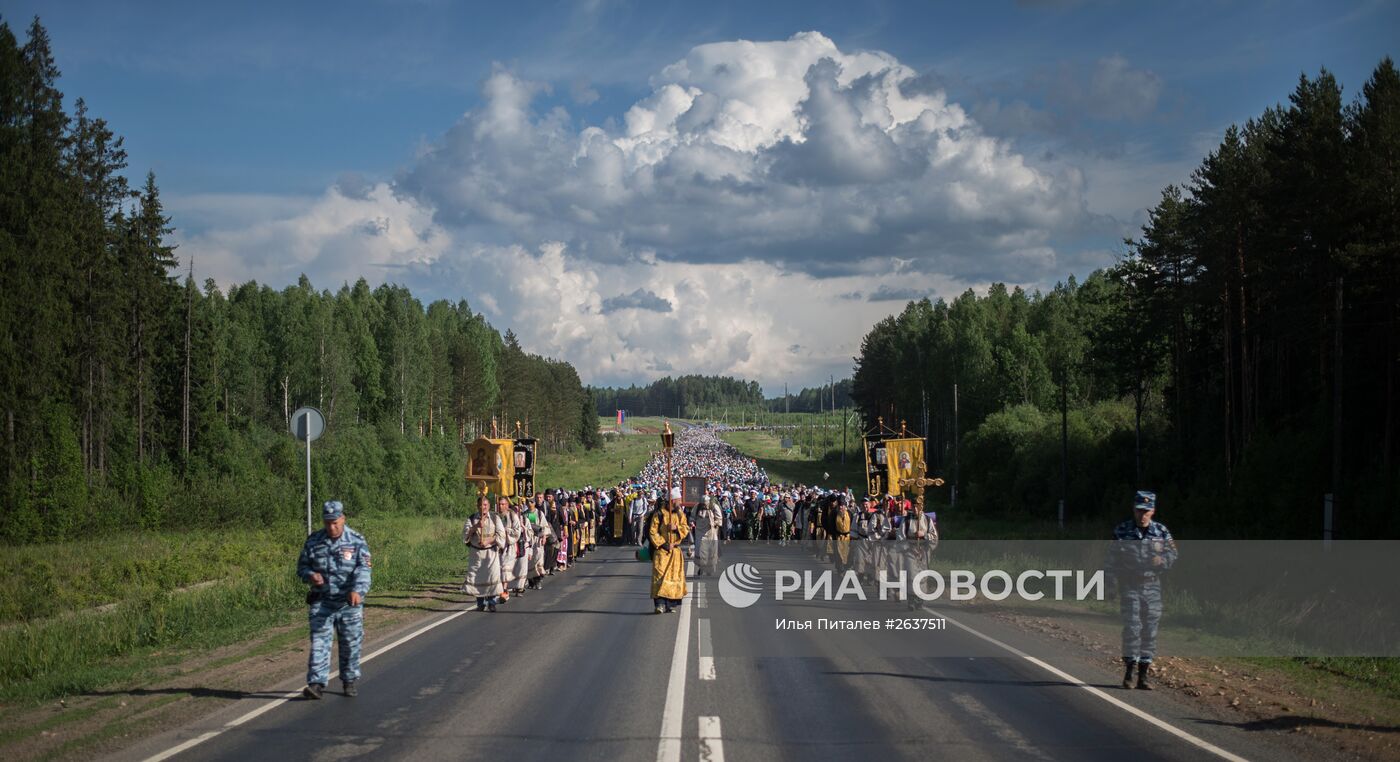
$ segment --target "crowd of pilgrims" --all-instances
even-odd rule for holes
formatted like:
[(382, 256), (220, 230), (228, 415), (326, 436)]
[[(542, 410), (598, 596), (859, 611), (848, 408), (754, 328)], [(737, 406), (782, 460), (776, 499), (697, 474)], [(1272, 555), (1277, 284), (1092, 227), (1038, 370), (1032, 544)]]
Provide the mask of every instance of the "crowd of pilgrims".
[(672, 485), (680, 485), (682, 477), (706, 477), (706, 494), (697, 506), (682, 507), (680, 486), (668, 487), (666, 456), (659, 452), (638, 475), (611, 488), (548, 489), (528, 499), (480, 496), (476, 512), (464, 524), (463, 540), (472, 552), (463, 592), (476, 598), (477, 610), (496, 611), (498, 606), (543, 586), (544, 578), (565, 572), (600, 544), (645, 546), (653, 568), (652, 593), (656, 613), (671, 612), (685, 596), (685, 559), (694, 559), (698, 576), (717, 574), (720, 546), (736, 540), (784, 545), (805, 539), (811, 552), (833, 563), (839, 574), (852, 569), (865, 580), (874, 580), (882, 568), (893, 574), (924, 569), (938, 538), (935, 514), (918, 512), (911, 501), (892, 495), (867, 496), (857, 502), (852, 490), (770, 483), (763, 469), (707, 427), (691, 427), (678, 432), (671, 454)]

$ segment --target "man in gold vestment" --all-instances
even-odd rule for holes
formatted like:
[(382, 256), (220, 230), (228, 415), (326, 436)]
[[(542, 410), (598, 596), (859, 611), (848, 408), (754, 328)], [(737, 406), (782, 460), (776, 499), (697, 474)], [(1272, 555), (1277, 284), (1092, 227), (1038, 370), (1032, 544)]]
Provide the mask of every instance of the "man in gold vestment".
[(652, 555), (652, 579), (651, 590), (654, 601), (654, 613), (671, 613), (674, 606), (679, 606), (686, 593), (684, 552), (679, 545), (689, 532), (689, 525), (675, 500), (664, 502), (661, 510), (656, 511), (649, 523), (648, 531), (653, 548)]

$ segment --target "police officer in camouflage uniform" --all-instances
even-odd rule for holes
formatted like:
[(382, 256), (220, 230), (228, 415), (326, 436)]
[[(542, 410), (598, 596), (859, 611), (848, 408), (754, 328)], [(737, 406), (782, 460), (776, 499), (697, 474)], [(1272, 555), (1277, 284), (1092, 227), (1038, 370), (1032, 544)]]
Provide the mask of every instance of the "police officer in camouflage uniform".
[(332, 632), (336, 634), (339, 644), (339, 668), (345, 696), (357, 696), (356, 682), (360, 676), (359, 664), (363, 629), (363, 600), (371, 585), (371, 553), (366, 541), (360, 534), (345, 526), (344, 506), (338, 501), (328, 501), (322, 506), (324, 529), (311, 534), (305, 542), (298, 561), (297, 574), (312, 587), (307, 597), (311, 645), (306, 686), (302, 693), (308, 699), (319, 699), (328, 679)]
[(1114, 530), (1114, 542), (1110, 552), (1109, 569), (1116, 577), (1123, 623), (1122, 641), (1125, 670), (1122, 684), (1125, 689), (1133, 687), (1133, 674), (1136, 670), (1136, 689), (1151, 690), (1147, 676), (1155, 655), (1157, 630), (1162, 613), (1162, 601), (1160, 575), (1171, 568), (1177, 558), (1177, 549), (1171, 534), (1164, 525), (1153, 520), (1156, 497), (1153, 492), (1137, 491), (1134, 501), (1134, 518), (1121, 523)]

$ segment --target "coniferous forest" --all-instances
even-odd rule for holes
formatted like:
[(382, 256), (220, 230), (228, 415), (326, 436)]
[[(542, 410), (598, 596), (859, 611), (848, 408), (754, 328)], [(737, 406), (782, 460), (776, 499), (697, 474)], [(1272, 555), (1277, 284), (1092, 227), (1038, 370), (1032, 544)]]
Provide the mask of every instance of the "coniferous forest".
[(303, 448), (288, 432), (289, 413), (305, 404), (323, 410), (328, 433), (312, 446), (315, 493), (341, 497), (353, 511), (445, 512), (466, 501), (461, 444), (486, 430), (495, 416), (505, 430), (524, 418), (548, 451), (598, 443), (594, 405), (571, 365), (526, 353), (508, 331), (504, 338), (463, 302), (424, 305), (402, 286), (371, 287), (364, 281), (319, 291), (306, 278), (280, 291), (250, 281), (223, 292), (211, 281), (199, 283), (170, 241), (175, 222), (165, 213), (153, 173), (132, 186), (121, 136), (78, 97), (67, 112), (47, 33), (36, 18), (23, 41), (0, 22), (0, 360), (0, 501), (0, 540), (15, 542), (60, 539), (107, 529), (300, 521), (304, 504)]
[(1400, 536), (1400, 471), (1397, 466), (1397, 367), (1400, 363), (1400, 74), (1387, 58), (1348, 103), (1331, 73), (1302, 77), (1286, 102), (1229, 131), (1182, 187), (1168, 187), (1117, 265), (1038, 294), (996, 284), (982, 297), (969, 291), (951, 302), (920, 300), (867, 332), (857, 363), (853, 395), (871, 425), (876, 416), (928, 423), (930, 468), (956, 478), (960, 508), (979, 516), (1055, 518), (1063, 495), (1070, 520), (1121, 518), (1135, 489), (1156, 489), (1163, 521), (1198, 537), (1203, 527), (1269, 536), (1319, 537), (1325, 493), (1335, 493), (1337, 536), (1358, 539)]
[[(1167, 187), (1117, 265), (1038, 293), (994, 284), (985, 294), (911, 303), (867, 332), (851, 380), (837, 386), (873, 424), (903, 420), (928, 434), (930, 467), (957, 485), (957, 509), (976, 516), (1053, 518), (1062, 497), (1070, 521), (1096, 521), (1121, 514), (1133, 489), (1156, 489), (1165, 518), (1186, 525), (1310, 538), (1321, 530), (1323, 495), (1335, 494), (1338, 537), (1400, 535), (1397, 390), (1400, 359), (1400, 74), (1388, 58), (1350, 99), (1329, 72), (1302, 77), (1286, 101), (1227, 133), (1184, 185)], [(0, 500), (0, 541), (63, 539), (97, 529), (297, 521), (303, 498), (301, 447), (287, 432), (287, 416), (301, 404), (320, 407), (329, 423), (312, 468), (316, 492), (333, 491), (357, 509), (439, 513), (466, 499), (460, 445), (490, 427), (526, 419), (549, 451), (597, 445), (596, 414), (687, 415), (704, 406), (802, 410), (830, 403), (824, 387), (765, 402), (756, 382), (690, 375), (629, 389), (585, 389), (572, 365), (529, 354), (462, 302), (422, 304), (405, 287), (356, 283), (319, 291), (306, 279), (281, 290), (250, 282), (221, 291), (171, 244), (174, 227), (152, 173), (132, 184), (120, 135), (78, 97), (67, 110), (47, 34), (36, 19), (22, 38), (0, 22)]]

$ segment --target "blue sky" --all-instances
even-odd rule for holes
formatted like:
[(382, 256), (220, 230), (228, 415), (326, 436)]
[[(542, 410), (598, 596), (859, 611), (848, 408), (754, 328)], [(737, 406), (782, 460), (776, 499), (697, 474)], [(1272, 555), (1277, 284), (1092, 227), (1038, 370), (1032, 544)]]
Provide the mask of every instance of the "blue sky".
[[(133, 177), (153, 168), (175, 219), (182, 251), (222, 282), (256, 278), (280, 287), (305, 270), (324, 288), (358, 276), (406, 282), (426, 298), (467, 298), (501, 328), (514, 327), (534, 350), (567, 357), (594, 383), (639, 382), (666, 372), (728, 372), (756, 378), (770, 388), (844, 374), (864, 329), (903, 304), (873, 296), (908, 293), (948, 296), (997, 279), (1036, 287), (1107, 264), (1166, 182), (1181, 182), (1227, 127), (1285, 99), (1301, 73), (1332, 70), (1351, 97), (1400, 35), (1400, 3), (764, 3), (499, 3), (403, 2), (187, 4), (2, 1), (0, 13), (19, 34), (36, 13), (50, 32), (69, 101), (80, 95), (125, 138)], [(869, 89), (841, 73), (879, 71), (903, 93), (923, 93), (931, 131), (912, 134), (898, 116), (880, 127), (893, 139), (835, 132), (848, 111), (869, 117)], [(832, 99), (823, 112), (809, 90), (829, 74)], [(539, 283), (497, 264), (506, 258), (549, 276)], [(804, 237), (793, 230), (831, 219), (850, 221)], [(760, 51), (719, 45), (740, 40), (782, 43)], [(606, 160), (593, 140), (600, 134), (622, 153)], [(963, 156), (961, 169), (939, 165), (940, 150)], [(775, 66), (786, 73), (779, 84), (751, 73)], [(728, 116), (686, 131), (701, 114)], [(764, 111), (775, 96), (792, 114)], [(833, 73), (818, 64), (827, 54), (839, 61)], [(743, 314), (727, 323), (706, 315)]]

